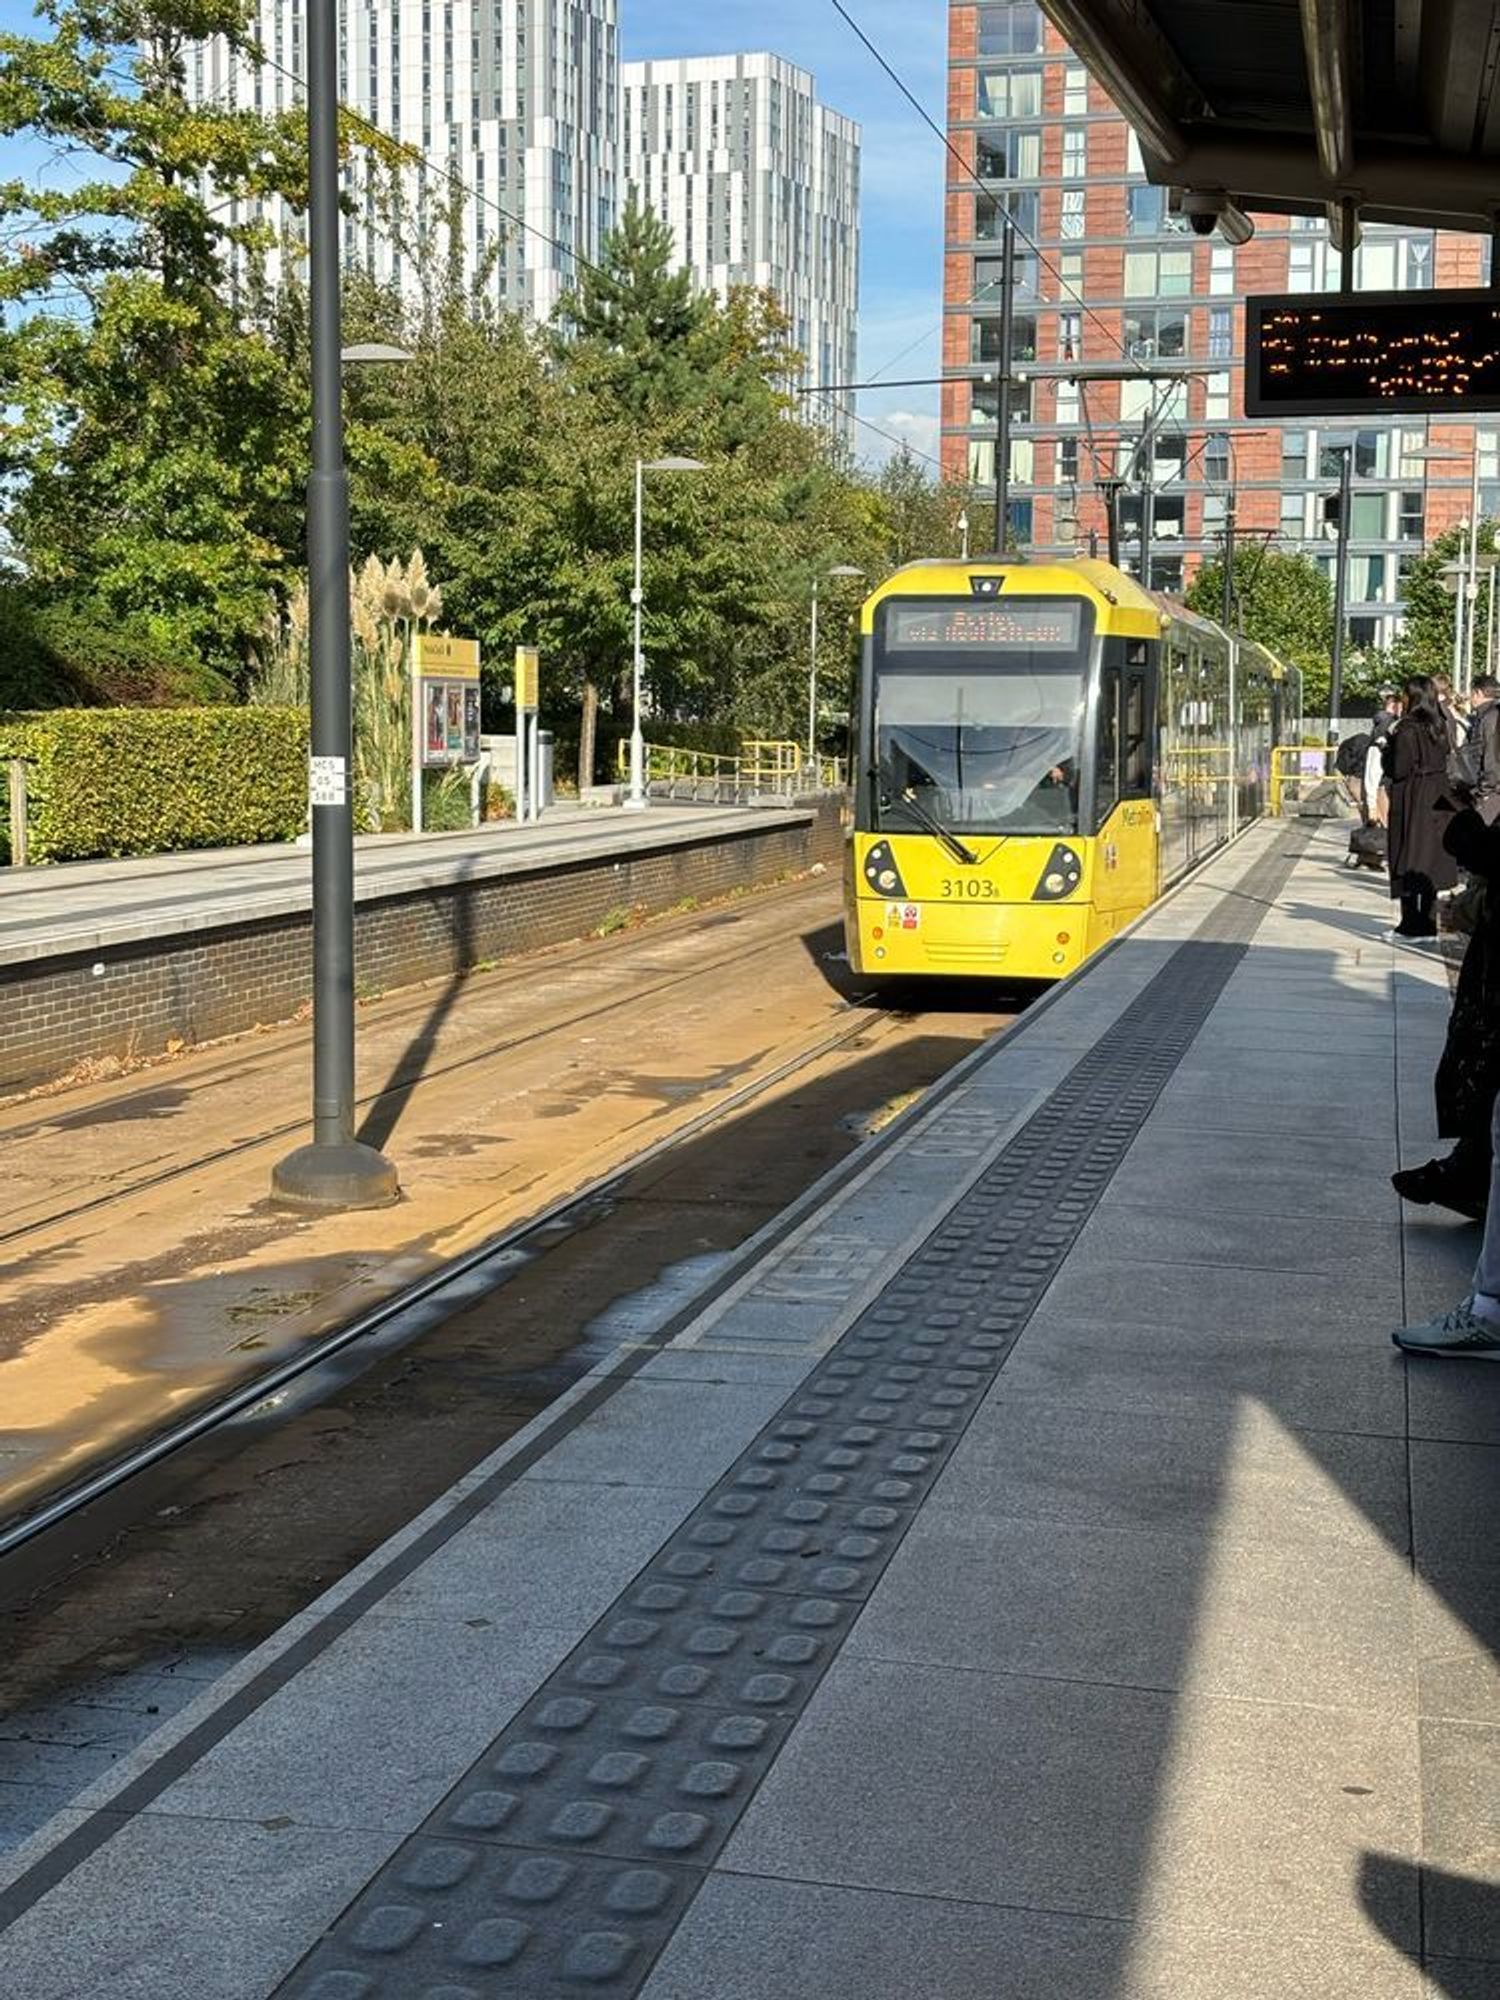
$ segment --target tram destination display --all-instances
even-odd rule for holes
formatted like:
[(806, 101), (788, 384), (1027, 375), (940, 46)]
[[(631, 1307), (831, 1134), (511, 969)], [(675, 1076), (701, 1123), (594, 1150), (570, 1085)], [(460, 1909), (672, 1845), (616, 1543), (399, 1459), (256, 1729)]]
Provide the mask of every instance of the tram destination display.
[(961, 600), (924, 605), (890, 603), (884, 608), (883, 645), (891, 653), (964, 651), (973, 648), (1028, 649), (1034, 652), (1074, 653), (1079, 645), (1081, 606), (1078, 601), (1056, 600), (1044, 603), (966, 602)]
[(1247, 299), (1245, 414), (1254, 417), (1500, 412), (1500, 293), (1484, 290), (1419, 292), (1267, 295)]

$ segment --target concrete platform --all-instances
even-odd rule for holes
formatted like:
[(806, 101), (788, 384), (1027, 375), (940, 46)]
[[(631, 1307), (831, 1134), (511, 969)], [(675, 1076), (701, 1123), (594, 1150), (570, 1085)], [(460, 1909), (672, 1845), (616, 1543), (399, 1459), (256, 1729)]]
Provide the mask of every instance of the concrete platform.
[[(101, 1063), (133, 1060), (297, 1017), (309, 1005), (311, 982), (311, 865), (308, 847), (282, 845), (0, 872), (0, 1098)], [(355, 972), (360, 996), (452, 976), (527, 951), (621, 927), (637, 910), (655, 914), (836, 864), (842, 851), (838, 798), (829, 796), (797, 806), (556, 809), (536, 826), (494, 825), (456, 834), (377, 837), (356, 842)]]
[(1387, 1174), (1431, 1147), (1431, 1074), (1449, 1002), (1443, 963), (1381, 939), (1382, 887), (1338, 869), (1342, 832), (1255, 831), (920, 1107), (664, 1349), (647, 1342), (594, 1375), (45, 1829), (0, 1876), (7, 2000), (193, 1994), (196, 2000), (428, 2000), (592, 1992), (660, 2000), (913, 2000), (1430, 2000), (1500, 1994), (1499, 1369), (1402, 1361), (1389, 1328), (1462, 1292), (1476, 1231), (1397, 1204)]
[[(184, 852), (113, 861), (0, 871), (0, 967), (308, 912), (311, 906), (310, 849), (297, 844)], [(605, 855), (629, 856), (778, 824), (806, 825), (807, 809), (655, 806), (643, 813), (607, 808), (556, 807), (538, 824), (495, 823), (466, 833), (361, 837), (355, 844), (356, 903), (567, 867)]]

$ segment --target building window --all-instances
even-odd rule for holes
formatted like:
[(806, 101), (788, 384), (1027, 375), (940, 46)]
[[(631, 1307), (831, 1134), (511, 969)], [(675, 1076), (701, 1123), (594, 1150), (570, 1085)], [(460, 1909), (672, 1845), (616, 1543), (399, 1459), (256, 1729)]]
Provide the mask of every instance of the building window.
[(1173, 595), (1180, 594), (1183, 585), (1184, 565), (1182, 556), (1152, 556), (1150, 565), (1151, 586), (1154, 590)]
[(1155, 235), (1183, 232), (1186, 225), (1181, 215), (1172, 213), (1168, 206), (1168, 191), (1162, 187), (1143, 185), (1127, 188), (1127, 232), (1131, 235)]
[(1144, 178), (1145, 169), (1138, 138), (1134, 130), (1130, 129), (1127, 133), (1127, 171), (1132, 175)]
[[(1000, 358), (1001, 323), (997, 317), (973, 321), (972, 357), (975, 362), (997, 362)], [(1012, 320), (1013, 360), (1036, 360), (1036, 318), (1030, 314), (1015, 314)]]
[(1280, 523), (1283, 531), (1298, 539), (1304, 537), (1306, 516), (1306, 497), (1302, 492), (1282, 493), (1280, 504)]
[(1373, 617), (1351, 617), (1349, 621), (1349, 633), (1352, 646), (1360, 650), (1374, 648), (1378, 643), (1379, 620)]
[(1300, 482), (1307, 477), (1307, 458), (1308, 436), (1304, 432), (1288, 431), (1283, 434), (1281, 464), (1282, 478)]
[(1064, 360), (1075, 360), (1081, 358), (1082, 346), (1082, 312), (1068, 310), (1060, 312), (1057, 320), (1058, 358)]
[(1058, 440), (1056, 460), (1056, 481), (1060, 484), (1076, 484), (1079, 474), (1079, 441), (1077, 437), (1065, 437)]
[(1128, 250), (1124, 259), (1124, 291), (1127, 296), (1147, 298), (1185, 296), (1192, 290), (1192, 250)]
[(1059, 425), (1079, 422), (1080, 402), (1080, 391), (1077, 383), (1061, 380), (1056, 384), (1055, 405), (1055, 419)]
[(1234, 255), (1233, 246), (1220, 242), (1214, 242), (1211, 247), (1209, 292), (1214, 295), (1233, 295), (1235, 288)]
[(1087, 128), (1082, 126), (1071, 126), (1063, 128), (1062, 143), (1061, 176), (1066, 179), (1081, 179), (1087, 175)]
[(1350, 531), (1352, 539), (1362, 541), (1382, 540), (1386, 538), (1386, 494), (1357, 494), (1352, 497)]
[(1084, 115), (1088, 109), (1088, 77), (1086, 68), (1082, 65), (1070, 63), (1064, 69), (1063, 111), (1065, 116)]
[[(999, 304), (1003, 298), (1004, 284), (1004, 257), (981, 257), (975, 259), (973, 304)], [(1013, 256), (1014, 291), (1017, 298), (1037, 299), (1040, 265), (1036, 253), (1018, 253)]]
[(1058, 265), (1060, 296), (1071, 300), (1082, 298), (1083, 276), (1083, 252), (1075, 250), (1064, 250), (1059, 254)]
[(1432, 235), (1405, 238), (1403, 249), (1403, 286), (1409, 289), (1429, 289), (1434, 283), (1434, 247)]
[(1230, 476), (1230, 441), (1227, 433), (1209, 433), (1205, 440), (1203, 450), (1203, 477), (1206, 482), (1225, 484)]
[(1038, 180), (1041, 175), (1041, 131), (1035, 127), (992, 133), (978, 140), (978, 170), (981, 178), (988, 180)]
[(1368, 235), (1361, 244), (1356, 256), (1356, 289), (1383, 291), (1396, 288), (1397, 257), (1398, 243), (1388, 238), (1381, 240)]
[(1385, 597), (1386, 563), (1383, 555), (1359, 555), (1351, 558), (1351, 595), (1357, 601), (1380, 601)]
[(1227, 359), (1233, 355), (1233, 313), (1230, 307), (1212, 307), (1209, 312), (1207, 356), (1211, 359)]
[(1403, 490), (1398, 497), (1398, 537), (1403, 540), (1424, 541), (1425, 521), (1424, 498), (1421, 490)]
[(1070, 240), (1082, 239), (1085, 229), (1085, 191), (1081, 188), (1063, 190), (1061, 196), (1060, 233), (1061, 239)]
[[(999, 418), (999, 384), (992, 380), (982, 380), (971, 383), (970, 404), (970, 423), (976, 427), (997, 425)], [(1009, 398), (1009, 412), (1012, 423), (1029, 424), (1032, 420), (1032, 386), (1028, 383), (1012, 381)]]
[(1205, 493), (1202, 500), (1202, 523), (1205, 536), (1215, 531), (1223, 531), (1227, 517), (1227, 496), (1217, 493)]
[(1042, 72), (1040, 68), (1017, 68), (980, 73), (978, 81), (978, 110), (980, 116), (1002, 120), (1038, 118), (1042, 109)]
[(987, 4), (979, 7), (978, 26), (978, 51), (981, 56), (997, 56), (1035, 53), (1041, 51), (1043, 31), (1040, 8), (1031, 0), (1011, 0), (1011, 4)]
[(1210, 421), (1230, 418), (1231, 376), (1227, 371), (1206, 377), (1205, 418)]
[(1013, 190), (1001, 197), (981, 196), (976, 198), (975, 234), (978, 241), (1000, 241), (1004, 220), (1008, 213), (1020, 235), (1035, 239), (1039, 226), (1039, 193), (1026, 190)]
[(1184, 357), (1188, 351), (1188, 316), (1184, 309), (1145, 307), (1127, 307), (1123, 317), (1123, 333), (1125, 352), (1130, 358), (1157, 358)]

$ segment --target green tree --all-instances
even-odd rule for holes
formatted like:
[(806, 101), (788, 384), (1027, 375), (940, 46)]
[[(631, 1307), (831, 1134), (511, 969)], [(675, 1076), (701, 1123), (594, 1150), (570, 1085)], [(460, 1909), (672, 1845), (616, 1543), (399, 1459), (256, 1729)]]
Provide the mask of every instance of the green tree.
[(18, 560), (37, 584), (107, 620), (142, 617), (159, 639), (221, 663), (237, 664), (263, 613), (265, 593), (299, 540), (306, 405), (273, 341), (236, 320), (229, 272), (265, 247), (258, 230), (231, 217), (231, 198), (304, 193), (301, 119), (266, 120), (248, 111), (187, 103), (184, 86), (187, 43), (218, 34), (239, 50), (249, 46), (249, 0), (43, 0), (44, 37), (0, 34), (0, 133), (41, 140), (78, 175), (62, 191), (16, 179), (0, 187), (0, 298), (8, 308), (0, 343), (0, 378), (9, 415), (0, 444), (0, 466), (14, 493), (8, 524)]
[[(1455, 525), (1436, 537), (1408, 567), (1402, 581), (1404, 624), (1392, 651), (1392, 661), (1401, 674), (1451, 674), (1453, 670), (1457, 598), (1445, 587), (1443, 571), (1466, 556), (1468, 531)], [(1490, 569), (1477, 597), (1479, 639), (1488, 629), (1489, 592), (1496, 573)], [(1488, 552), (1495, 547), (1496, 522), (1486, 518), (1479, 523), (1478, 549)], [(1475, 672), (1483, 671), (1484, 651), (1482, 643), (1475, 643)]]
[(692, 398), (688, 347), (712, 313), (712, 302), (695, 293), (691, 272), (677, 264), (672, 230), (654, 211), (642, 207), (633, 188), (619, 222), (606, 237), (598, 263), (581, 269), (576, 287), (561, 301), (558, 326), (568, 340), (595, 351), (615, 395), (626, 409), (643, 419), (683, 405)]
[[(1233, 566), (1233, 590), (1244, 632), (1287, 664), (1299, 668), (1304, 678), (1304, 705), (1309, 714), (1325, 713), (1329, 692), (1333, 628), (1333, 594), (1331, 584), (1316, 563), (1304, 555), (1242, 545), (1236, 549)], [(1222, 616), (1223, 568), (1221, 559), (1203, 564), (1188, 591), (1186, 601), (1190, 608), (1216, 621)]]
[(921, 558), (951, 558), (959, 552), (961, 540), (959, 518), (966, 510), (966, 497), (962, 489), (934, 483), (910, 448), (904, 445), (883, 466), (874, 487), (887, 567), (892, 569)]

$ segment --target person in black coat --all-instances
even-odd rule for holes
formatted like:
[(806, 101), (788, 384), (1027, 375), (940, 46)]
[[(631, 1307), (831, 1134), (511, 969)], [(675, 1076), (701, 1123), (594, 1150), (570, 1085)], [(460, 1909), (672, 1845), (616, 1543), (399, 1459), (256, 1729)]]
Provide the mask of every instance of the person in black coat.
[(1444, 1048), (1434, 1083), (1439, 1136), (1457, 1141), (1448, 1155), (1392, 1175), (1393, 1184), (1402, 1198), (1422, 1205), (1436, 1203), (1478, 1220), (1486, 1213), (1492, 1158), (1491, 1119), (1500, 1083), (1500, 825), (1488, 824), (1481, 810), (1473, 806), (1450, 815), (1444, 844), (1457, 863), (1486, 888), (1461, 968)]
[(1389, 799), (1388, 856), (1392, 895), (1401, 905), (1401, 917), (1394, 934), (1404, 937), (1437, 937), (1436, 906), (1438, 891), (1457, 886), (1457, 866), (1444, 847), (1444, 834), (1451, 815), (1447, 762), (1453, 741), (1432, 679), (1416, 676), (1406, 681), (1402, 715), (1386, 739), (1383, 761)]

